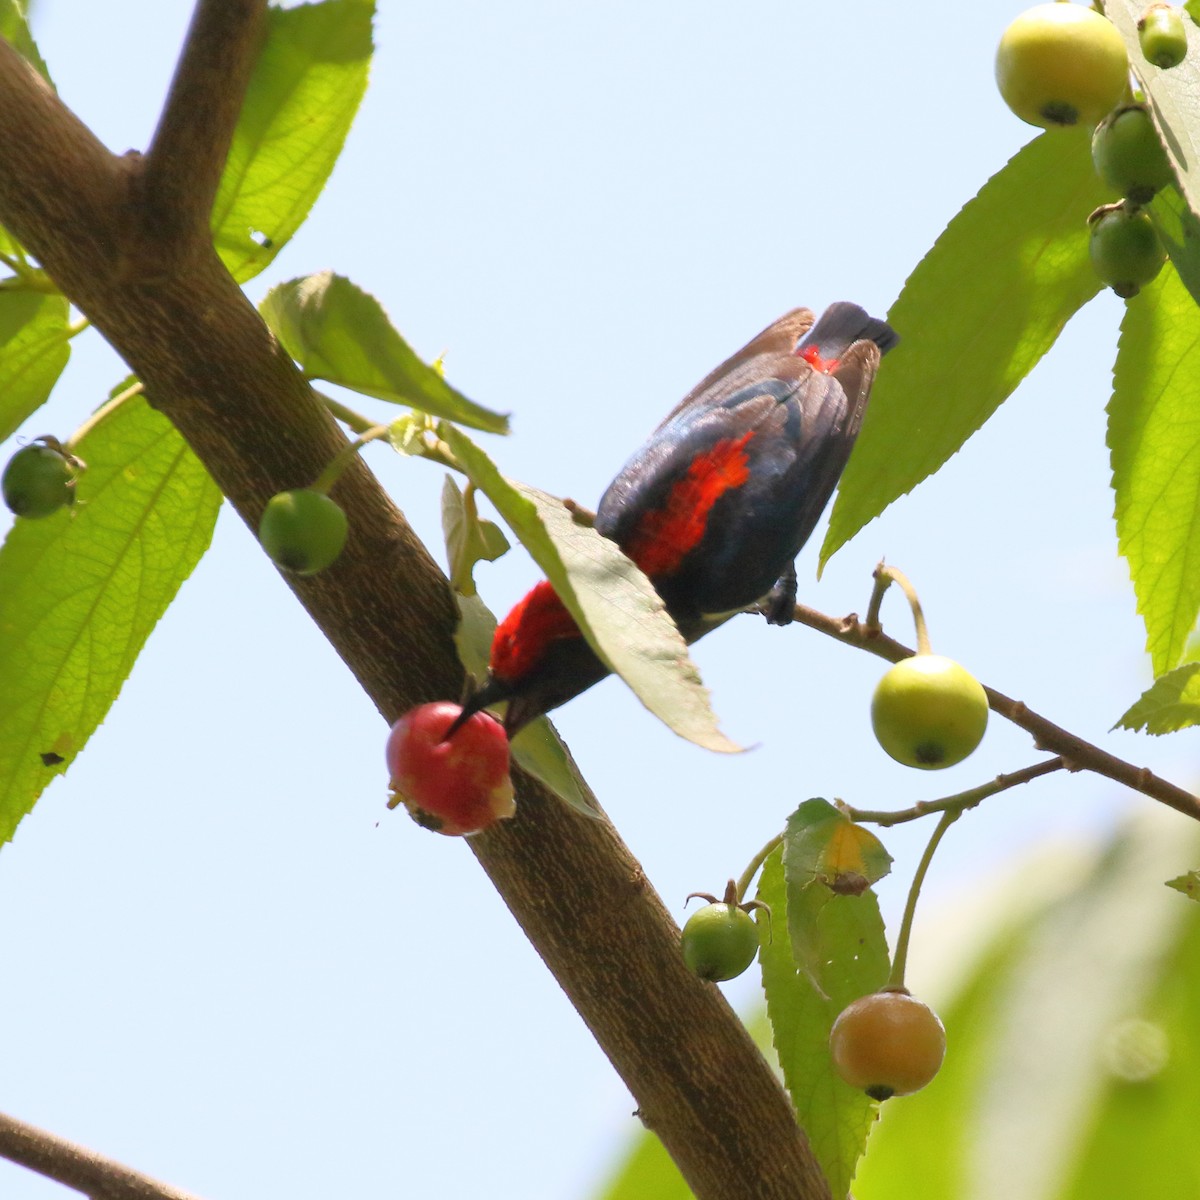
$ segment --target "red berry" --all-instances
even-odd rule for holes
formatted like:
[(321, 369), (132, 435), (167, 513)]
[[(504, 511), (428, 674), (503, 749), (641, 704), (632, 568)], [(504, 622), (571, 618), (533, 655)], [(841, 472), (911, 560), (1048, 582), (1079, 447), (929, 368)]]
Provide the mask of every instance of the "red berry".
[(403, 802), (417, 823), (446, 835), (471, 835), (515, 814), (515, 802), (509, 770), (509, 744), (502, 725), (487, 712), (475, 712), (448, 740), (443, 736), (462, 711), (459, 705), (448, 702), (435, 702), (413, 708), (394, 724), (385, 750), (393, 794), (389, 808)]

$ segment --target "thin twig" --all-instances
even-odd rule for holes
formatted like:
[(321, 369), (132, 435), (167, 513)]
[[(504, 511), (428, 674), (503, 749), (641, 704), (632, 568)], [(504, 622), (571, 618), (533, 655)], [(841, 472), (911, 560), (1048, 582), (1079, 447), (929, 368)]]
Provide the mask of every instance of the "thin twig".
[(143, 164), (143, 214), (156, 240), (192, 243), (206, 230), (247, 88), (266, 30), (267, 0), (200, 0), (196, 7), (165, 106)]
[(839, 807), (855, 822), (868, 822), (888, 827), (916, 820), (932, 813), (956, 810), (962, 812), (976, 806), (988, 797), (1066, 767), (1063, 757), (1056, 757), (1014, 772), (999, 775), (989, 782), (938, 800), (918, 802), (910, 808), (901, 810), (865, 810), (839, 801)]
[(158, 1181), (88, 1149), (4, 1114), (0, 1114), (0, 1157), (26, 1168), (97, 1200), (199, 1200), (195, 1195)]
[[(1136, 767), (1056, 725), (1024, 704), (984, 685), (991, 709), (1031, 734), (1038, 748), (1062, 756), (1067, 771), (1090, 770), (1141, 793), (1200, 822), (1200, 798), (1156, 775), (1147, 768)], [(913, 655), (913, 650), (882, 633), (873, 633), (860, 622), (856, 614), (835, 618), (798, 603), (793, 614), (795, 621), (843, 643), (869, 652), (888, 661), (896, 662)]]

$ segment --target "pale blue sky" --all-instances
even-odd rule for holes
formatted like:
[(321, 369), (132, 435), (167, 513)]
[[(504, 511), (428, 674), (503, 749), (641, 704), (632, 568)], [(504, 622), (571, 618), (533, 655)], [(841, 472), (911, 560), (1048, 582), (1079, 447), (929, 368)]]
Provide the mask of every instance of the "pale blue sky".
[[(104, 727), (0, 855), (0, 904), (10, 916), (1, 976), (8, 1033), (0, 1106), (214, 1200), (438, 1197), (442, 1200), (584, 1200), (634, 1123), (631, 1099), (461, 843), (429, 835), (385, 808), (384, 726), (237, 520), (225, 513), (212, 550), (160, 628)], [(381, 0), (372, 86), (330, 187), (297, 239), (247, 291), (257, 300), (273, 282), (331, 266), (378, 296), (410, 340), (473, 399), (514, 413), (514, 437), (488, 445), (508, 474), (589, 503), (667, 410), (708, 370), (790, 306), (853, 299), (882, 315), (946, 220), (1034, 133), (1005, 110), (991, 82), (995, 41), (1020, 4), (931, 0), (925, 3), (495, 3)], [(1195, 768), (1196, 736), (1158, 740), (1105, 732), (1149, 680), (1139, 622), (1112, 526), (1103, 414), (1121, 302), (1106, 294), (1082, 313), (1025, 387), (947, 469), (854, 540), (815, 583), (816, 537), (799, 562), (802, 598), (830, 612), (864, 611), (879, 555), (908, 571), (923, 596), (935, 647), (1074, 730), (1184, 783)], [(998, 723), (965, 765), (935, 776), (895, 766), (871, 739), (866, 709), (881, 665), (803, 630), (777, 631), (747, 619), (720, 631), (696, 650), (727, 733), (756, 750), (725, 760), (675, 739), (612, 680), (563, 709), (559, 724), (598, 795), (676, 913), (689, 891), (718, 890), (809, 795), (895, 807), (958, 790), (1038, 758), (1027, 737)], [(191, 9), (186, 0), (39, 0), (35, 31), (64, 97), (115, 151), (145, 146)], [(994, 800), (954, 829), (932, 871), (927, 908), (1033, 842), (1103, 825), (1123, 801), (1101, 780), (1061, 777)], [(124, 371), (97, 339), (82, 339), (54, 406), (23, 433), (68, 432)], [(368, 459), (418, 528), (438, 548), (439, 471), (373, 447)], [(502, 611), (537, 578), (521, 552), (478, 574), (486, 599)], [(926, 829), (884, 835), (898, 862), (879, 892), (894, 923)], [(0, 1165), (5, 1200), (47, 1200), (67, 1193), (16, 1168)], [(745, 1006), (759, 994), (750, 974), (727, 988)], [(899, 599), (889, 599), (884, 619), (909, 636)]]

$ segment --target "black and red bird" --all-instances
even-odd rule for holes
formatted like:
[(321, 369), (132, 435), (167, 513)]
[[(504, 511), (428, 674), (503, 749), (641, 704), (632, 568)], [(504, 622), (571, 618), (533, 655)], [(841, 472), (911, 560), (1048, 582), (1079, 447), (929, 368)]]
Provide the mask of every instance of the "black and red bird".
[[(832, 304), (815, 324), (813, 311), (799, 307), (776, 321), (700, 382), (664, 420), (608, 487), (597, 509), (595, 529), (614, 542), (649, 577), (688, 643), (720, 624), (718, 617), (747, 607), (771, 594), (767, 618), (783, 625), (792, 618), (796, 585), (794, 560), (821, 515), (844, 468), (859, 429), (879, 360), (899, 340), (891, 327), (852, 303)], [(508, 701), (504, 724), (510, 736), (533, 718), (569, 700), (608, 674), (547, 580), (524, 597), (495, 630), (487, 680), (464, 705), (464, 716), (501, 701)]]

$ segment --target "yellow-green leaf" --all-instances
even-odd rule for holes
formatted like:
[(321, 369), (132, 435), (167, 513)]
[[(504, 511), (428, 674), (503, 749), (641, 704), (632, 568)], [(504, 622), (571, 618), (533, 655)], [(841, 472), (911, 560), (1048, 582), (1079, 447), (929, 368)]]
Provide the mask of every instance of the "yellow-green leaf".
[(366, 87), (372, 50), (373, 0), (324, 0), (318, 3), (270, 9), (266, 41), (249, 85), (211, 217), (215, 246), (234, 278), (243, 283), (265, 269), (304, 221), (333, 169)]
[[(876, 1106), (864, 1093), (845, 1084), (834, 1069), (829, 1051), (829, 1034), (836, 1016), (852, 1001), (883, 986), (890, 968), (883, 927), (874, 893), (835, 896), (809, 877), (785, 880), (785, 853), (781, 848), (768, 858), (759, 881), (757, 898), (770, 906), (774, 937), (765, 937), (766, 915), (757, 916), (764, 934), (759, 956), (775, 1047), (798, 1119), (829, 1182), (832, 1196), (846, 1197), (876, 1115)], [(819, 959), (798, 970), (794, 944), (822, 947)]]
[(74, 448), (88, 465), (79, 482), (75, 507), (38, 521), (17, 520), (0, 551), (0, 755), (0, 841), (7, 841), (49, 781), (66, 769), (108, 711), (151, 630), (210, 542), (221, 497), (202, 466), (166, 419), (140, 399), (126, 403), (102, 421)]
[(0, 439), (6, 438), (46, 401), (69, 358), (68, 304), (64, 296), (22, 291), (0, 291)]
[(1178, 891), (1195, 901), (1200, 901), (1200, 871), (1193, 870), (1166, 882), (1166, 886)]
[(822, 565), (865, 524), (942, 465), (978, 429), (1046, 353), (1072, 315), (1101, 289), (1088, 255), (1087, 215), (1107, 197), (1093, 169), (1087, 137), (1056, 129), (1027, 145), (960, 211), (910, 277), (887, 317), (902, 339), (881, 365), (861, 432), (842, 479), (821, 554)]
[(342, 276), (325, 271), (273, 287), (259, 306), (261, 313), (284, 347), (310, 378), (320, 379), (390, 402), (410, 405), (433, 415), (490, 432), (507, 433), (508, 418), (476, 404), (446, 383), (440, 370), (421, 361), (390, 321), (378, 300)]
[(27, 14), (28, 5), (20, 0), (0, 0), (0, 35), (22, 55), (52, 87), (48, 70), (29, 29)]
[(1200, 663), (1191, 662), (1161, 676), (1117, 722), (1117, 727), (1158, 735), (1200, 724)]
[(856, 824), (842, 811), (824, 799), (815, 798), (802, 803), (789, 820), (786, 858), (790, 878), (801, 879), (806, 877), (836, 893), (858, 893), (890, 873), (892, 858), (878, 838), (864, 827)]
[(1122, 326), (1109, 409), (1108, 435), (1120, 552), (1128, 560), (1156, 676), (1179, 663), (1200, 609), (1200, 312), (1169, 263), (1157, 279), (1128, 304)]

